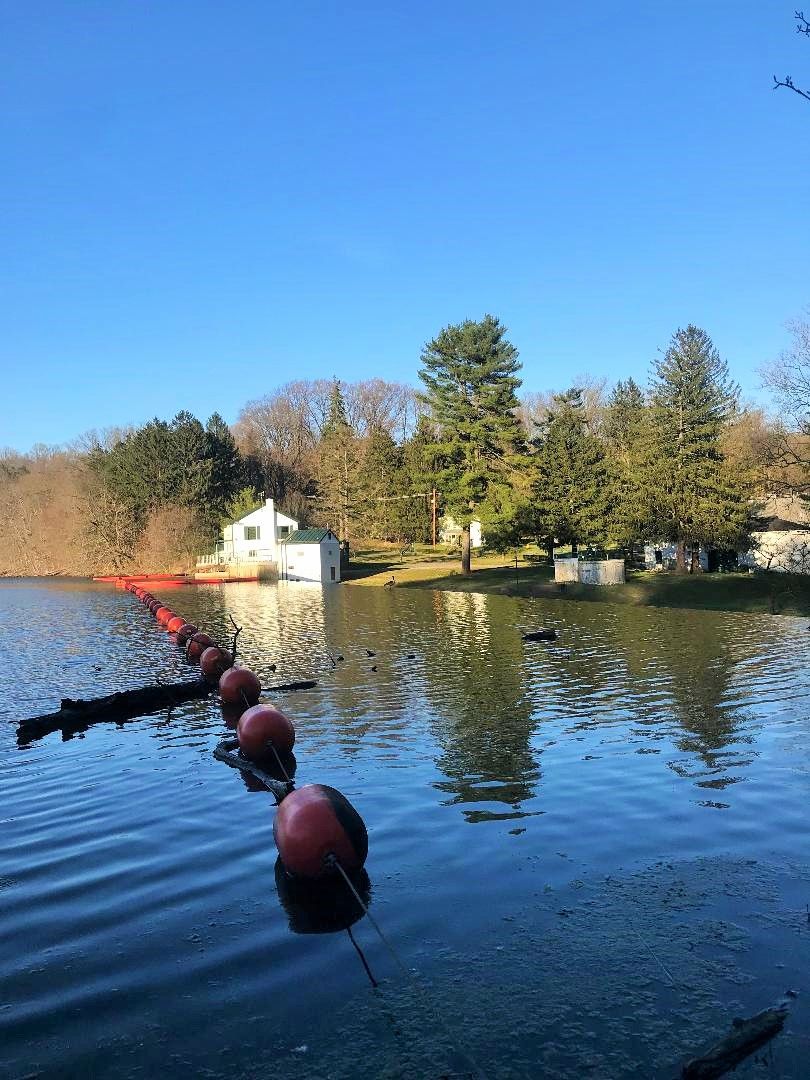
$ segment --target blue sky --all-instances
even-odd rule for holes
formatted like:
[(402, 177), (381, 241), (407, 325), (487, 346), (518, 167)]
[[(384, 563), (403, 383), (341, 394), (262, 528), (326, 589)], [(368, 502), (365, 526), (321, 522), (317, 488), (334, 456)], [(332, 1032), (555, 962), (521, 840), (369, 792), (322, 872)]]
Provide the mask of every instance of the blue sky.
[(667, 5), (645, 2), (315, 2), (0, 1), (0, 122), (2, 126), (0, 265), (0, 447), (64, 442), (88, 429), (171, 416), (184, 407), (204, 418), (216, 409), (232, 422), (243, 404), (292, 378), (376, 376), (415, 383), (421, 345), (444, 325), (491, 312), (501, 316), (521, 354), (525, 390), (562, 389), (579, 373), (646, 380), (650, 362), (677, 327), (693, 321), (707, 329), (747, 394), (758, 394), (757, 368), (789, 343), (785, 324), (810, 304), (810, 249), (805, 208), (810, 162), (810, 104), (786, 90), (771, 92), (771, 75), (790, 72), (800, 85), (810, 85), (810, 40), (793, 33), (793, 3), (686, 0)]

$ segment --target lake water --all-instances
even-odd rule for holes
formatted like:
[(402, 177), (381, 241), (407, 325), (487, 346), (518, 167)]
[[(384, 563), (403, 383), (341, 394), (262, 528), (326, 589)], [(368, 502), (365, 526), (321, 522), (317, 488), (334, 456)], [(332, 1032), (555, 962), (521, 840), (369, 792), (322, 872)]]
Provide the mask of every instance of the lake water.
[[(182, 1077), (426, 1077), (477, 1074), (489, 1077), (673, 1077), (682, 1061), (727, 1033), (733, 1017), (753, 1013), (798, 990), (784, 1034), (736, 1076), (800, 1077), (810, 1075), (810, 846), (810, 639), (805, 620), (394, 589), (251, 584), (153, 591), (220, 641), (229, 637), (229, 615), (243, 627), (240, 658), (268, 683), (313, 678), (317, 688), (275, 697), (297, 724), (297, 783), (332, 784), (350, 798), (369, 828), (370, 909), (407, 970), (404, 974), (364, 918), (351, 931), (380, 987), (373, 988), (347, 931), (313, 934), (313, 914), (278, 894), (273, 835), (274, 799), (211, 755), (227, 728), (215, 699), (118, 725), (100, 724), (64, 742), (58, 733), (18, 748), (15, 721), (57, 708), (60, 700), (190, 677), (182, 655), (134, 597), (111, 586), (53, 580), (0, 583), (0, 712), (4, 753), (0, 761), (0, 1074), (4, 1076)], [(519, 633), (544, 625), (560, 631), (555, 645), (526, 644)]]

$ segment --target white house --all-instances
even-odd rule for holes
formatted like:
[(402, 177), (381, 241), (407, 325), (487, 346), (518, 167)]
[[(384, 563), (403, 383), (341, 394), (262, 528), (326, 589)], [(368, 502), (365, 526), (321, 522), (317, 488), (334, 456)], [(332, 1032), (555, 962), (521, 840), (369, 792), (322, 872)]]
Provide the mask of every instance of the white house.
[(756, 517), (750, 533), (752, 544), (751, 549), (739, 555), (739, 565), (755, 569), (806, 574), (810, 573), (810, 512), (806, 503), (798, 495), (788, 496), (770, 496), (756, 507)]
[(278, 567), (280, 559), (280, 546), (284, 539), (298, 529), (298, 522), (277, 510), (272, 499), (267, 499), (263, 505), (224, 528), (222, 538), (217, 544), (214, 552), (197, 560), (197, 569), (203, 571), (209, 568), (226, 570), (238, 564), (240, 567), (273, 564)]
[(283, 580), (323, 583), (335, 583), (341, 580), (340, 544), (337, 537), (328, 529), (312, 528), (294, 531), (281, 542), (280, 547), (279, 577)]
[[(644, 562), (646, 570), (671, 570), (675, 568), (677, 546), (674, 542), (666, 541), (661, 541), (657, 543), (644, 543)], [(710, 567), (709, 554), (702, 545), (699, 549), (699, 562), (702, 571), (708, 571)], [(688, 562), (692, 554), (688, 552), (686, 557)]]
[[(445, 514), (441, 519), (439, 531), (439, 543), (453, 545), (461, 545), (462, 528), (455, 521), (451, 515)], [(474, 518), (470, 523), (470, 545), (472, 549), (481, 548), (483, 541), (481, 522)]]

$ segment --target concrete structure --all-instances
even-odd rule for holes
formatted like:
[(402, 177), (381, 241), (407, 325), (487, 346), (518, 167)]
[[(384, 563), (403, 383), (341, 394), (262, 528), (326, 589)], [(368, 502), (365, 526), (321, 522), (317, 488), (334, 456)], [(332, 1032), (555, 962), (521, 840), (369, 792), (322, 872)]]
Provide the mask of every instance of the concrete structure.
[(284, 539), (298, 529), (298, 522), (277, 510), (272, 499), (266, 499), (265, 504), (224, 528), (222, 539), (216, 543), (215, 552), (197, 559), (196, 568), (197, 576), (208, 576), (212, 574), (226, 578), (255, 578), (275, 576), (278, 570), (280, 555), (280, 545)]
[(336, 583), (341, 581), (341, 560), (340, 545), (336, 536), (329, 529), (306, 529), (293, 532), (281, 542), (279, 576), (281, 580), (323, 583)]
[[(443, 515), (438, 532), (439, 543), (451, 545), (461, 545), (462, 529), (450, 515)], [(473, 520), (470, 524), (470, 543), (472, 549), (480, 548), (483, 543), (481, 521)]]
[(554, 558), (555, 582), (579, 582), (584, 584), (603, 585), (610, 585), (625, 583), (625, 562), (623, 558), (594, 559), (581, 559), (574, 557)]
[(769, 496), (755, 507), (755, 516), (751, 534), (752, 548), (739, 555), (739, 565), (755, 569), (806, 574), (810, 573), (810, 512), (806, 503), (796, 495), (788, 496)]

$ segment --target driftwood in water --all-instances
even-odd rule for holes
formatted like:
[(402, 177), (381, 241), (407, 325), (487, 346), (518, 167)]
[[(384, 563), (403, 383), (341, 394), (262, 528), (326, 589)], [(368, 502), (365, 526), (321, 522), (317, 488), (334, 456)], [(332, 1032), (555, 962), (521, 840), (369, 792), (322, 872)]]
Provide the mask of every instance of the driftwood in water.
[(85, 700), (62, 699), (59, 711), (21, 720), (18, 729), (18, 741), (26, 742), (59, 730), (79, 731), (94, 723), (108, 721), (120, 722), (140, 716), (173, 707), (183, 702), (208, 697), (216, 688), (200, 678), (193, 680), (175, 684), (155, 685), (114, 693), (100, 698)]
[[(120, 722), (167, 709), (187, 701), (205, 698), (216, 690), (216, 686), (198, 679), (172, 684), (156, 685), (120, 692), (94, 699), (84, 700), (62, 699), (60, 711), (20, 720), (18, 731), (18, 742), (26, 743), (56, 731), (78, 732), (97, 722)], [(312, 680), (266, 687), (263, 692), (279, 692), (309, 689), (318, 684)]]
[(233, 738), (224, 740), (217, 745), (213, 751), (214, 757), (258, 779), (272, 792), (278, 804), (291, 792), (294, 786), (293, 781), (283, 782), (271, 776), (257, 765), (242, 756), (238, 750), (239, 744), (237, 739)]
[(704, 1055), (687, 1062), (682, 1071), (682, 1080), (713, 1080), (732, 1070), (742, 1061), (781, 1031), (787, 1014), (787, 1008), (783, 1005), (762, 1011), (751, 1018), (735, 1020), (731, 1032)]
[(523, 641), (556, 641), (558, 636), (556, 631), (552, 629), (541, 629), (541, 630), (523, 633), (522, 636)]

